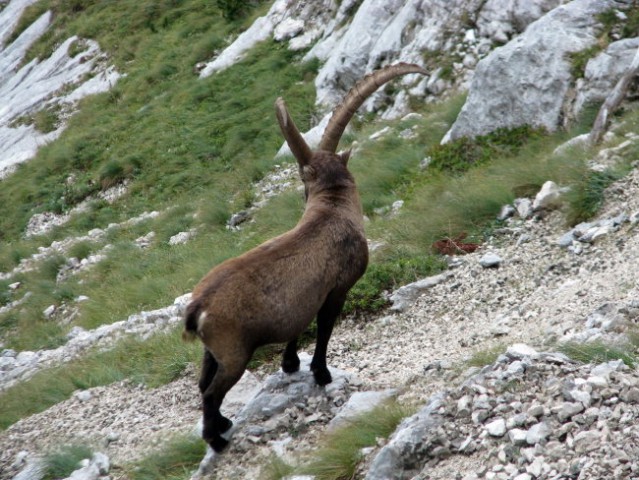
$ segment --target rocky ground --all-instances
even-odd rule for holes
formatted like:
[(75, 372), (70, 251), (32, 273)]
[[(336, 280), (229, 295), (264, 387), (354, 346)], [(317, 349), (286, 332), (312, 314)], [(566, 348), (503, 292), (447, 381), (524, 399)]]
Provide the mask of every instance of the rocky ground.
[[(212, 463), (210, 478), (260, 478), (260, 469), (274, 452), (288, 460), (305, 450), (312, 449), (327, 425), (354, 392), (396, 392), (401, 401), (426, 406), (386, 443), (368, 454), (361, 470), (361, 478), (469, 479), (600, 478), (639, 478), (636, 445), (639, 396), (639, 374), (619, 362), (583, 366), (556, 352), (558, 343), (567, 341), (620, 343), (635, 329), (639, 314), (638, 289), (633, 263), (639, 254), (639, 238), (636, 227), (639, 210), (639, 173), (637, 169), (610, 187), (599, 218), (573, 230), (566, 228), (561, 211), (531, 213), (517, 203), (523, 218), (516, 213), (475, 253), (453, 258), (450, 269), (420, 290), (411, 290), (408, 297), (393, 296), (394, 306), (379, 317), (344, 321), (336, 331), (330, 343), (329, 363), (335, 370), (336, 385), (326, 390), (316, 388), (308, 371), (292, 377), (272, 373), (273, 366), (265, 366), (242, 379), (227, 412), (239, 419), (230, 450)], [(173, 432), (192, 432), (200, 414), (194, 369), (176, 382), (151, 390), (126, 382), (84, 391), (38, 415), (21, 420), (1, 434), (0, 478), (12, 478), (33, 458), (20, 452), (38, 453), (52, 445), (74, 441), (88, 442), (111, 459), (111, 478), (125, 478), (118, 466), (142, 456)], [(508, 353), (482, 370), (467, 363), (475, 355), (493, 350)], [(242, 406), (261, 386), (257, 401)]]

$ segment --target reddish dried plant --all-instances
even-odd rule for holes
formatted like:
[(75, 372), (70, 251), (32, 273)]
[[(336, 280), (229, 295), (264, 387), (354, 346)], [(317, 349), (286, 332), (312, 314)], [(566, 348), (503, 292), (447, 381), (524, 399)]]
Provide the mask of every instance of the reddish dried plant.
[(478, 243), (467, 243), (463, 242), (467, 235), (464, 231), (454, 238), (448, 237), (434, 242), (432, 246), (435, 251), (443, 255), (452, 255), (472, 253), (480, 246)]

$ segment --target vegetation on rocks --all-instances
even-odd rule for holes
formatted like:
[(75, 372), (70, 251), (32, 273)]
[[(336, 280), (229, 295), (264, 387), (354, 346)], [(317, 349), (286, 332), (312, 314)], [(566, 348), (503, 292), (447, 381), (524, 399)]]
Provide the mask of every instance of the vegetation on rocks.
[(44, 458), (44, 473), (43, 480), (54, 480), (70, 476), (73, 471), (77, 469), (80, 461), (91, 457), (92, 453), (91, 449), (87, 446), (83, 445), (64, 445), (46, 454)]

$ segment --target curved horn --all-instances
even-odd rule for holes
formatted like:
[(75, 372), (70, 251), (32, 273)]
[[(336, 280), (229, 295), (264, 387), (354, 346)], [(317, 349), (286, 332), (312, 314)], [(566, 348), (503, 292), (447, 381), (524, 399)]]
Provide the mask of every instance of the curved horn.
[(319, 147), (320, 150), (335, 152), (341, 137), (347, 125), (356, 111), (371, 94), (384, 84), (398, 76), (411, 73), (415, 73), (428, 74), (423, 68), (415, 64), (401, 63), (386, 66), (367, 75), (354, 86), (350, 90), (334, 110), (331, 118), (322, 137)]
[(289, 147), (301, 166), (305, 165), (312, 156), (312, 151), (302, 136), (287, 110), (286, 105), (283, 99), (280, 97), (275, 101), (276, 114), (282, 133)]

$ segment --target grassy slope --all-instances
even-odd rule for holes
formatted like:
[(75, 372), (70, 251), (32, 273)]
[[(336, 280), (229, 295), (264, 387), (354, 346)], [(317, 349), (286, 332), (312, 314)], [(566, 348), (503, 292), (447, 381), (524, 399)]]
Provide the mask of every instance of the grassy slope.
[[(48, 304), (69, 302), (79, 294), (90, 296), (73, 324), (91, 327), (121, 319), (139, 310), (161, 307), (191, 288), (210, 266), (292, 226), (299, 217), (303, 202), (295, 191), (277, 198), (241, 233), (227, 231), (223, 226), (230, 213), (244, 207), (251, 197), (250, 185), (270, 167), (281, 139), (273, 117), (273, 99), (283, 94), (301, 128), (308, 127), (314, 106), (312, 81), (317, 64), (298, 64), (299, 56), (272, 42), (262, 44), (238, 65), (203, 81), (193, 72), (194, 63), (211, 57), (230, 32), (237, 32), (241, 25), (225, 21), (210, 1), (168, 2), (81, 2), (40, 2), (57, 10), (54, 32), (33, 48), (33, 55), (46, 53), (56, 41), (76, 32), (97, 39), (126, 77), (110, 92), (86, 100), (62, 137), (44, 149), (1, 186), (0, 200), (6, 207), (0, 220), (0, 269), (10, 269), (39, 246), (153, 209), (163, 211), (161, 217), (108, 235), (115, 248), (109, 259), (84, 275), (59, 284), (54, 281), (61, 259), (48, 260), (37, 272), (16, 277), (24, 283), (20, 293), (8, 294), (5, 284), (0, 283), (0, 303), (19, 298), (27, 288), (34, 294), (22, 309), (0, 316), (0, 332), (6, 345), (20, 350), (59, 346), (69, 326), (44, 321), (41, 312)], [(588, 183), (580, 151), (551, 159), (550, 151), (568, 135), (562, 133), (533, 140), (514, 150), (493, 152), (491, 160), (464, 173), (418, 169), (419, 162), (432, 150), (455, 117), (463, 99), (457, 98), (438, 106), (422, 106), (423, 120), (391, 123), (394, 132), (376, 143), (366, 138), (381, 126), (366, 123), (351, 138), (363, 145), (351, 162), (367, 215), (369, 237), (385, 240), (388, 245), (375, 254), (366, 277), (355, 288), (348, 309), (361, 312), (384, 304), (380, 291), (438, 270), (442, 264), (430, 251), (431, 241), (463, 232), (480, 241), (501, 205), (514, 199), (517, 188), (551, 179), (580, 188)], [(112, 353), (96, 354), (34, 378), (0, 396), (4, 406), (1, 426), (64, 399), (73, 391), (131, 376), (149, 384), (168, 382), (199, 354), (173, 340), (160, 349), (155, 340), (134, 348), (143, 352), (139, 358), (122, 354), (130, 345), (124, 344)], [(45, 237), (26, 240), (20, 237), (29, 218), (35, 211), (65, 211), (89, 195), (125, 178), (130, 181), (130, 194), (112, 206), (97, 201), (90, 210)], [(184, 246), (169, 247), (166, 242), (171, 235), (196, 225), (200, 229), (197, 238)], [(397, 197), (407, 200), (401, 215), (393, 219), (375, 213), (377, 208), (389, 206)], [(146, 251), (133, 247), (130, 241), (151, 231), (157, 232), (156, 239)], [(417, 138), (400, 142), (397, 132), (414, 126)], [(78, 256), (99, 249), (100, 245), (77, 247)], [(64, 182), (71, 172), (77, 180), (71, 187)], [(144, 370), (152, 357), (158, 371)], [(38, 5), (27, 13), (33, 17), (44, 8)]]

